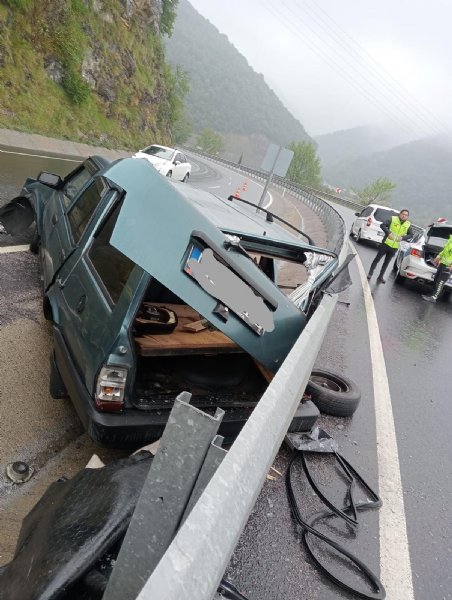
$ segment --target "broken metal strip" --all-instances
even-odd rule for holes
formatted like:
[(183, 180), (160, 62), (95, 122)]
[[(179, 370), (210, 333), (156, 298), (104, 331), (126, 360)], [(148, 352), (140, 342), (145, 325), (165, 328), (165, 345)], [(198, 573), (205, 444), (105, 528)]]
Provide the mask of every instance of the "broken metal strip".
[(213, 417), (188, 404), (192, 395), (187, 392), (182, 392), (176, 399), (156, 455), (152, 463), (108, 583), (103, 600), (134, 600), (173, 539), (187, 506), (212, 441), (217, 433), (225, 411), (218, 409)]

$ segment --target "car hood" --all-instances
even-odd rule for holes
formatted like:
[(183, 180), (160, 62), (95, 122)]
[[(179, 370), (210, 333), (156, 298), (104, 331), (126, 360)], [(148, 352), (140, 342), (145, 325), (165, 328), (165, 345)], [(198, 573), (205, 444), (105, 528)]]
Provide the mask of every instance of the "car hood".
[[(205, 216), (202, 206), (193, 202), (150, 167), (148, 163), (129, 159), (117, 162), (104, 175), (127, 191), (125, 199), (110, 242), (118, 249), (197, 311), (215, 327), (235, 342), (258, 361), (273, 372), (277, 370), (292, 347), (304, 326), (306, 317), (268, 278), (249, 257), (233, 247), (226, 249), (228, 237)], [(201, 267), (192, 247), (198, 244), (214, 251), (204, 253), (210, 259)], [(224, 305), (230, 309), (225, 316)], [(220, 261), (213, 260), (213, 256), (220, 257)], [(231, 294), (232, 287), (237, 293)]]

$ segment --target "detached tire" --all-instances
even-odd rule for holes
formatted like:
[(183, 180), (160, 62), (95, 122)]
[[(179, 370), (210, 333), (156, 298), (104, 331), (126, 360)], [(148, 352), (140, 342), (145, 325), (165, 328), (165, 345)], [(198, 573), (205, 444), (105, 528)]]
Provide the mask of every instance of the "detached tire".
[(349, 379), (340, 375), (324, 370), (317, 369), (312, 371), (309, 381), (306, 388), (306, 393), (310, 394), (312, 400), (319, 409), (321, 413), (328, 414), (333, 416), (348, 417), (353, 415), (357, 408), (361, 397), (361, 393), (357, 385)]

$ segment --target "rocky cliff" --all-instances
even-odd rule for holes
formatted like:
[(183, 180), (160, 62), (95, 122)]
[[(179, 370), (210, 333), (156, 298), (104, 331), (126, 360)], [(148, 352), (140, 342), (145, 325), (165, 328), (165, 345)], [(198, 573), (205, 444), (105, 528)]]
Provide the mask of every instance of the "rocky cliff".
[(6, 0), (0, 4), (0, 127), (35, 132), (58, 137), (65, 137), (89, 143), (136, 148), (155, 141), (170, 143), (172, 135), (172, 128), (181, 110), (184, 87), (183, 78), (166, 63), (162, 37), (171, 33), (177, 0)]

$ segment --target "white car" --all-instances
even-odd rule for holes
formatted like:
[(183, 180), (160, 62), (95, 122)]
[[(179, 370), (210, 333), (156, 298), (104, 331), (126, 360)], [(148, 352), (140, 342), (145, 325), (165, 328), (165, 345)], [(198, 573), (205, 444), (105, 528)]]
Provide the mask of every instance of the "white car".
[[(402, 242), (397, 252), (393, 267), (396, 272), (395, 281), (400, 284), (407, 279), (417, 281), (424, 284), (432, 284), (437, 270), (433, 263), (433, 258), (437, 256), (442, 249), (452, 233), (452, 221), (435, 222), (425, 230), (415, 235), (411, 242)], [(452, 275), (445, 285), (445, 291), (452, 292)]]
[(140, 158), (148, 160), (156, 169), (160, 173), (165, 176), (174, 178), (184, 182), (187, 182), (191, 174), (191, 165), (184, 154), (176, 149), (155, 144), (138, 151), (132, 158)]
[(400, 211), (388, 207), (375, 204), (369, 204), (360, 212), (355, 213), (357, 218), (355, 220), (350, 231), (350, 235), (355, 237), (357, 242), (365, 240), (380, 244), (384, 236), (384, 232), (380, 227), (381, 223), (393, 216), (399, 215)]

